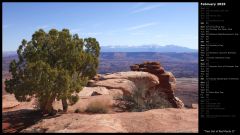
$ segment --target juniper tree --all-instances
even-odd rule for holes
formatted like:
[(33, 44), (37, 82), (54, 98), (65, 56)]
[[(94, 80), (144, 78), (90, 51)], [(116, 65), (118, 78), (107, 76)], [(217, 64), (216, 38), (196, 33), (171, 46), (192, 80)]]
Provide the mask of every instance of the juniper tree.
[(14, 60), (10, 62), (9, 68), (12, 78), (5, 81), (6, 87), (6, 91), (14, 95), (18, 101), (30, 101), (33, 97), (37, 98), (39, 105), (40, 110), (46, 113), (50, 113), (53, 109), (52, 103), (56, 100), (62, 100), (63, 110), (67, 112), (68, 105), (67, 100), (70, 104), (74, 104), (78, 99), (77, 94), (87, 82), (91, 78), (97, 73), (99, 52), (100, 52), (100, 47), (98, 41), (94, 38), (89, 38), (81, 39), (77, 34), (71, 35), (68, 29), (63, 29), (61, 32), (55, 29), (51, 29), (47, 34), (44, 30), (40, 29), (32, 35), (32, 39), (28, 41), (24, 39), (19, 47), (17, 51), (18, 56), (18, 60)]

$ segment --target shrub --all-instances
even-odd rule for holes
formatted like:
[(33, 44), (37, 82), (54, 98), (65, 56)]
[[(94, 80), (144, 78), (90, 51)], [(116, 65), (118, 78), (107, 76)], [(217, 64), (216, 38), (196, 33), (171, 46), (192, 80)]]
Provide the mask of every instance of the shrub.
[(116, 100), (122, 99), (123, 95), (123, 93), (116, 92), (116, 93), (111, 94), (113, 95), (113, 99)]
[(132, 95), (124, 95), (120, 100), (124, 102), (119, 102), (121, 103), (117, 106), (120, 106), (126, 110), (134, 112), (140, 112), (152, 109), (167, 108), (172, 107), (171, 103), (167, 100), (166, 101), (166, 97), (165, 93), (162, 93), (158, 91), (160, 90), (155, 90), (155, 92), (151, 92), (153, 93), (146, 98), (145, 95), (145, 93), (147, 89), (144, 83), (140, 83), (142, 84), (136, 85), (138, 87), (134, 91)]
[(156, 109), (161, 108), (159, 109), (166, 108), (170, 108), (172, 107), (171, 103), (167, 100), (166, 101), (165, 97), (160, 94), (152, 96), (151, 96), (147, 99), (149, 100), (146, 100), (145, 104), (147, 109), (149, 110), (150, 109)]
[(106, 100), (100, 101), (102, 100), (96, 100), (94, 101), (89, 103), (85, 111), (91, 113), (107, 113), (109, 109), (108, 101), (107, 103)]

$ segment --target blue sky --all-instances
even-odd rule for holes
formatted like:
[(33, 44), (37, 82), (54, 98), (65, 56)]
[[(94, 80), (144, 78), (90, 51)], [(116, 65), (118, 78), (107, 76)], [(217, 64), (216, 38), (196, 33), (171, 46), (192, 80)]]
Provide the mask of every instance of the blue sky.
[(156, 3), (135, 3), (131, 2), (125, 3), (108, 3), (103, 3), (3, 3), (3, 51), (16, 51), (23, 38), (24, 39), (30, 40), (33, 33), (40, 28), (41, 28), (47, 31), (53, 28), (60, 30), (67, 27), (73, 33), (78, 33), (80, 37), (84, 38), (87, 37), (95, 37), (99, 42), (101, 46), (116, 45), (143, 45), (150, 44), (167, 45), (172, 44), (186, 47), (196, 49), (198, 48), (198, 3), (189, 3), (185, 2), (179, 3), (166, 3), (162, 2)]

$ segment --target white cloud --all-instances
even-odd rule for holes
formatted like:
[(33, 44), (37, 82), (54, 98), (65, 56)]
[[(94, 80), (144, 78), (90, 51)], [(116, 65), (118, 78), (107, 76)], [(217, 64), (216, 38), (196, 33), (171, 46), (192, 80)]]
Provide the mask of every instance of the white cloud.
[(91, 36), (101, 35), (103, 33), (99, 32), (87, 32), (85, 33), (80, 33), (80, 35)]
[(135, 30), (147, 27), (152, 26), (158, 24), (155, 22), (150, 22), (152, 23), (141, 24), (143, 25), (138, 25), (127, 28), (127, 30)]
[(142, 12), (154, 9), (158, 8), (163, 5), (149, 5), (151, 6), (146, 6), (135, 10), (131, 12), (133, 13), (133, 14)]

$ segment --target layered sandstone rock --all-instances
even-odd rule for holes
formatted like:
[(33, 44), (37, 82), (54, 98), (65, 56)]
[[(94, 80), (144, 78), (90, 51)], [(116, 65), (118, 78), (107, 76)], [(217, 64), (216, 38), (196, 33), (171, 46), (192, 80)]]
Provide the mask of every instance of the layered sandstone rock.
[(182, 108), (184, 105), (182, 101), (178, 98), (174, 96), (174, 92), (176, 89), (176, 80), (174, 76), (171, 72), (164, 71), (164, 69), (159, 62), (145, 62), (141, 64), (137, 64), (130, 66), (130, 69), (133, 71), (142, 71), (151, 73), (158, 77), (159, 84), (155, 86), (155, 89), (151, 89), (148, 93), (148, 95), (152, 95), (152, 94), (157, 92), (171, 103), (173, 107), (180, 108)]
[[(141, 94), (140, 101), (149, 100), (151, 98), (155, 98), (151, 101), (158, 103), (163, 101), (163, 99), (170, 103), (172, 107), (178, 108), (182, 108), (184, 105), (181, 100), (174, 96), (174, 92), (176, 88), (176, 80), (172, 73), (170, 72), (164, 71), (164, 69), (160, 64), (159, 62), (145, 62), (141, 64), (136, 64), (130, 67), (132, 71), (124, 72), (119, 72), (110, 74), (100, 75), (102, 74), (97, 74), (93, 79), (88, 82), (88, 87), (91, 89), (91, 88), (96, 89), (96, 87), (100, 88), (104, 88), (110, 91), (107, 93), (111, 95), (116, 95), (116, 93), (120, 94), (121, 95), (132, 95), (137, 92), (141, 91)], [(103, 93), (92, 90), (89, 90), (91, 94), (89, 95), (105, 95), (106, 93), (107, 92)], [(117, 90), (119, 92), (114, 92)]]
[(137, 64), (130, 66), (130, 69), (133, 71), (142, 71), (151, 73), (156, 75), (164, 73), (164, 69), (160, 64), (159, 62), (145, 62), (141, 64)]
[(110, 94), (108, 89), (104, 87), (85, 87), (77, 94), (81, 97), (89, 96), (100, 95), (109, 95)]
[(144, 83), (145, 86), (150, 89), (155, 86), (159, 84), (158, 76), (157, 78), (155, 75), (147, 73), (148, 72), (135, 72), (129, 71), (127, 72), (119, 72), (103, 76), (102, 75), (102, 79), (106, 80), (113, 79), (126, 79), (131, 81), (134, 82), (135, 86), (137, 84)]
[[(140, 85), (144, 84), (145, 90), (146, 90), (154, 89), (159, 83), (158, 79), (159, 78), (154, 75), (146, 72), (137, 72), (130, 71), (126, 72), (119, 72), (111, 74), (103, 75), (101, 75), (101, 79), (94, 80), (90, 80), (89, 83), (88, 87), (104, 87), (108, 89), (109, 89), (109, 91), (121, 90), (123, 93), (123, 95), (131, 95), (136, 90), (140, 87)], [(146, 91), (144, 93), (145, 95)], [(113, 91), (112, 93), (114, 93)]]
[(125, 94), (123, 95), (129, 95), (133, 93), (134, 89), (136, 89), (136, 88), (135, 84), (131, 81), (126, 79), (108, 79), (104, 80), (95, 82), (92, 86), (99, 87), (99, 86), (102, 87), (106, 87), (108, 89), (118, 89), (123, 90), (121, 91)]

